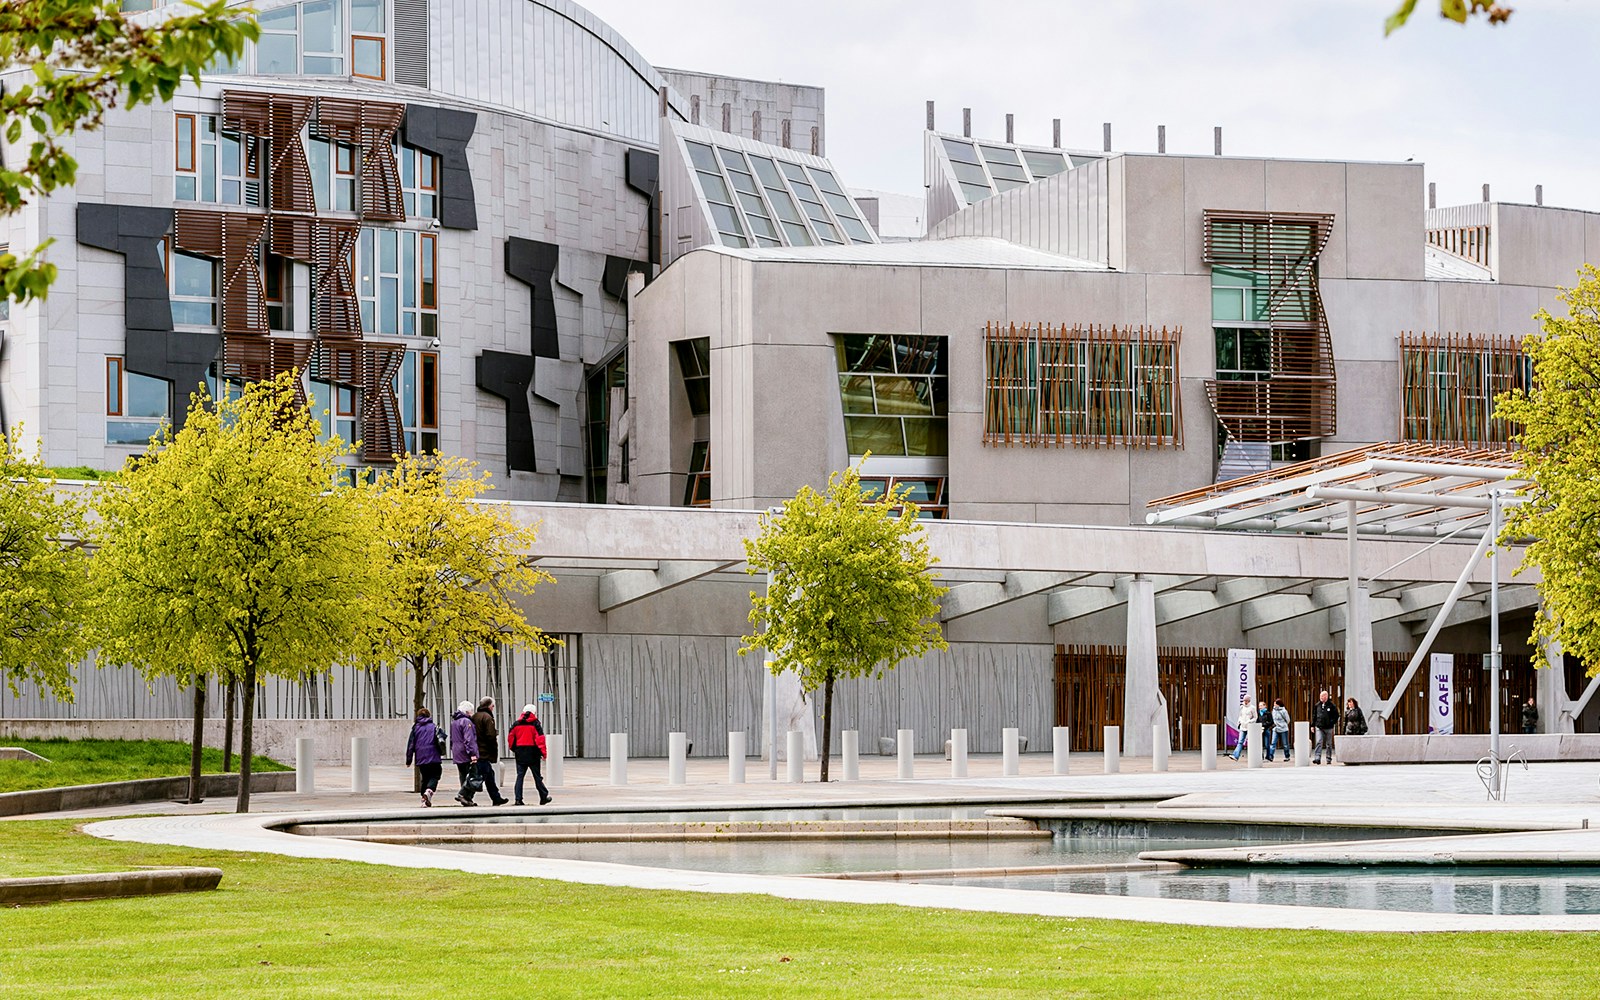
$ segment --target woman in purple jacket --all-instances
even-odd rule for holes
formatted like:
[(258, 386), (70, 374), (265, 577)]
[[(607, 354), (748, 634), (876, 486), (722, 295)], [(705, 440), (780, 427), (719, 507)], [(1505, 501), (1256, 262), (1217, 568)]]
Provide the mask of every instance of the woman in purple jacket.
[(442, 771), (442, 761), (438, 727), (427, 708), (420, 708), (418, 712), (406, 746), (406, 764), (410, 766), (414, 762), (420, 772), (422, 805), (430, 808)]
[(455, 797), (457, 802), (464, 806), (474, 806), (473, 794), (466, 789), (467, 777), (474, 772), (478, 756), (476, 729), (472, 719), (473, 703), (463, 700), (452, 715), (450, 727), (452, 761), (457, 765), (462, 789)]

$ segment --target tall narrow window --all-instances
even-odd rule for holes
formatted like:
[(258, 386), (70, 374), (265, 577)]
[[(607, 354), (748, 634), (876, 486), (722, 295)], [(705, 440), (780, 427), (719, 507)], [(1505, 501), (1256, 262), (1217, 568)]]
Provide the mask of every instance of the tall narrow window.
[(711, 506), (711, 468), (709, 456), (709, 442), (702, 440), (693, 442), (689, 469), (684, 498), (684, 506)]
[(219, 129), (217, 115), (177, 114), (175, 118), (175, 182), (174, 195), (176, 200), (257, 207), (262, 205), (262, 144), (258, 138)]
[(108, 357), (106, 364), (106, 444), (144, 446), (157, 434), (170, 416), (170, 383), (164, 380), (127, 371), (122, 357)]
[(433, 352), (407, 351), (404, 356), (400, 370), (395, 379), (394, 387), (400, 408), (406, 448), (409, 453), (426, 453), (439, 451), (438, 412), (438, 355)]
[(690, 340), (674, 342), (674, 348), (676, 352), (691, 413), (698, 416), (708, 414), (710, 410), (710, 375), (709, 338), (697, 338)]
[(343, 0), (310, 0), (302, 5), (301, 45), (302, 51), (302, 71), (308, 75), (340, 75), (344, 73), (343, 42)]
[(367, 332), (391, 336), (417, 336), (431, 338), (437, 337), (437, 234), (385, 228), (363, 228), (357, 243), (355, 255), (355, 275), (363, 328)]
[(209, 258), (177, 251), (173, 253), (163, 240), (173, 323), (180, 326), (201, 326), (214, 327), (218, 325), (218, 295), (217, 262)]

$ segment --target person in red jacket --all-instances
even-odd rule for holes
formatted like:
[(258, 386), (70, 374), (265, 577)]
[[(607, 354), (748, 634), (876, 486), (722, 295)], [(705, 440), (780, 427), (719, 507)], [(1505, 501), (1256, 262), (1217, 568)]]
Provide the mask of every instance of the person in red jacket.
[(515, 797), (514, 805), (523, 805), (524, 776), (531, 769), (534, 782), (540, 796), (539, 805), (549, 804), (552, 800), (542, 778), (541, 763), (547, 752), (545, 735), (531, 703), (523, 707), (521, 714), (508, 730), (507, 741), (515, 756), (517, 771), (514, 793)]

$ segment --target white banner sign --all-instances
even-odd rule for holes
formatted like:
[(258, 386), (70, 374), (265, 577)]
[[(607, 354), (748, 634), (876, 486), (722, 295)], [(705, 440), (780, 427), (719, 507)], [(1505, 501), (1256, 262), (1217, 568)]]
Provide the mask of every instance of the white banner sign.
[(1429, 709), (1429, 733), (1453, 734), (1453, 653), (1433, 653), (1430, 657), (1430, 682), (1428, 687)]
[(1246, 703), (1254, 707), (1256, 703), (1256, 654), (1254, 649), (1228, 649), (1228, 674), (1226, 686), (1227, 698), (1224, 708), (1226, 712), (1226, 728), (1230, 741), (1237, 741), (1238, 731), (1239, 705)]

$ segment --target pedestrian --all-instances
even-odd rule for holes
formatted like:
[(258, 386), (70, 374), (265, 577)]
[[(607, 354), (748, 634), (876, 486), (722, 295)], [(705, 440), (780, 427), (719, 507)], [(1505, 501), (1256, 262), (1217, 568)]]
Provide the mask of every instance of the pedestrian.
[(1344, 734), (1354, 736), (1366, 735), (1368, 731), (1367, 721), (1355, 698), (1347, 698), (1344, 716)]
[(1322, 764), (1325, 752), (1328, 764), (1334, 764), (1334, 747), (1333, 742), (1334, 730), (1340, 720), (1340, 714), (1336, 705), (1330, 699), (1330, 692), (1322, 689), (1318, 701), (1312, 711), (1311, 723), (1314, 730), (1313, 757), (1313, 764)]
[(407, 766), (415, 764), (420, 773), (420, 792), (423, 807), (430, 807), (442, 773), (442, 751), (446, 741), (427, 707), (419, 708), (407, 742), (405, 762)]
[(472, 716), (472, 704), (468, 701), (462, 701), (453, 713), (450, 728), (451, 756), (458, 769), (462, 788), (455, 797), (456, 801), (464, 807), (470, 807), (476, 804), (473, 799), (476, 790), (468, 784), (468, 779), (476, 773), (478, 757), (478, 744)]
[(1272, 761), (1272, 753), (1273, 735), (1275, 728), (1272, 712), (1266, 701), (1262, 700), (1258, 704), (1255, 720), (1261, 727), (1262, 737), (1261, 753), (1264, 760)]
[(1273, 738), (1268, 748), (1268, 760), (1272, 761), (1274, 748), (1281, 748), (1284, 762), (1290, 761), (1289, 735), (1292, 723), (1291, 719), (1282, 699), (1275, 700), (1272, 712), (1273, 728)]
[(523, 794), (525, 774), (531, 770), (534, 782), (539, 794), (539, 805), (546, 805), (552, 801), (541, 775), (541, 761), (548, 755), (545, 735), (532, 704), (524, 705), (518, 720), (508, 729), (507, 741), (516, 759), (516, 781), (514, 791), (514, 804), (519, 806), (524, 804)]
[(1238, 761), (1246, 748), (1249, 724), (1255, 721), (1256, 716), (1248, 698), (1241, 700), (1237, 721), (1237, 728), (1238, 736), (1232, 759)]
[(498, 761), (499, 742), (498, 731), (494, 715), (496, 705), (492, 697), (484, 697), (479, 702), (477, 711), (471, 718), (476, 731), (478, 754), (477, 764), (478, 772), (494, 806), (505, 805), (509, 800), (500, 794), (495, 775), (495, 766)]
[(1538, 730), (1540, 716), (1533, 697), (1529, 697), (1521, 711), (1522, 733), (1527, 734), (1535, 734)]

